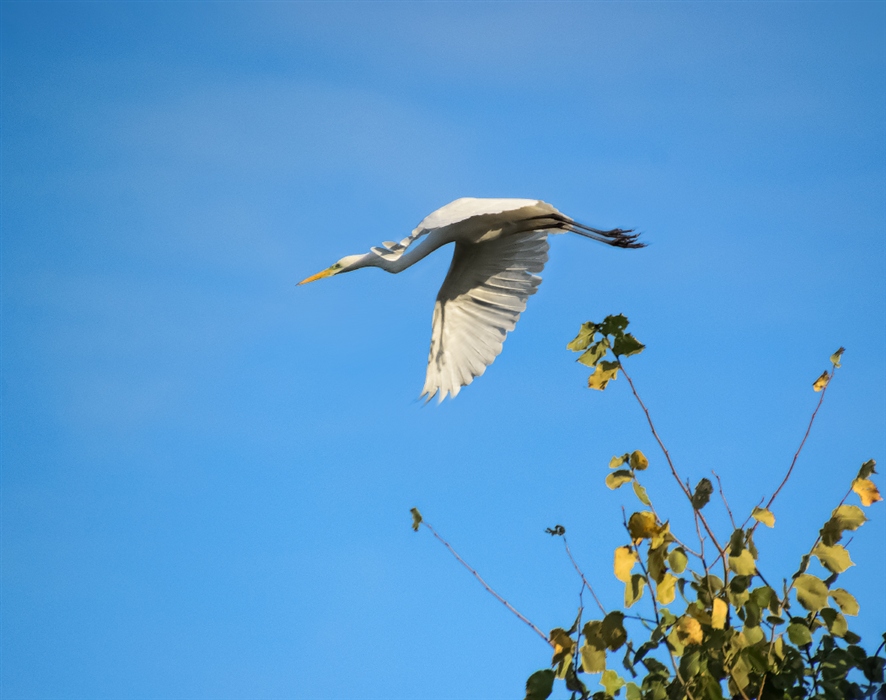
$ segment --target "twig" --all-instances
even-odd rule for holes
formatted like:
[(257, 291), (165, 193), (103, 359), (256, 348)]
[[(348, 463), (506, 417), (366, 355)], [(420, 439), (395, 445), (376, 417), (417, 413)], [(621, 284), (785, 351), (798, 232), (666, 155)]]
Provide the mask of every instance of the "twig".
[(575, 560), (568, 545), (565, 535), (564, 534), (563, 540), (567, 554), (575, 569), (579, 575), (584, 585), (590, 592), (596, 603), (605, 617), (606, 614), (606, 610), (596, 595), (593, 589)]
[[(822, 405), (828, 387), (835, 374), (837, 368), (835, 365), (831, 370), (828, 377), (828, 381), (822, 389), (820, 393), (820, 398), (811, 416), (804, 435), (787, 471), (782, 481), (770, 498), (765, 507), (768, 511), (778, 495), (788, 481), (797, 462), (800, 454), (810, 433), (817, 414)], [(749, 514), (742, 526), (742, 530), (748, 523), (752, 517)], [(751, 529), (753, 531), (758, 527), (759, 521), (754, 523)]]
[[(646, 406), (639, 395), (631, 378), (625, 370), (620, 358), (616, 357), (619, 366), (634, 395), (645, 415), (650, 428), (653, 435), (665, 457), (672, 475), (679, 485), (687, 498), (692, 504), (692, 493), (691, 488), (684, 485), (678, 474), (669, 454), (655, 427), (650, 414)], [(725, 559), (724, 550), (719, 543), (717, 539), (703, 514), (695, 508), (693, 503), (693, 508), (697, 514), (709, 536), (712, 542), (720, 554)]]
[(718, 474), (713, 470), (711, 472), (715, 477), (718, 485), (718, 489), (722, 500), (729, 516), (732, 525), (734, 530), (737, 529), (737, 526), (734, 519), (733, 514), (730, 508), (724, 492), (722, 486), (721, 480)]
[(534, 624), (527, 618), (518, 611), (505, 599), (487, 584), (483, 579), (454, 549), (450, 544), (439, 535), (436, 531), (426, 520), (422, 520), (421, 524), (428, 528), (436, 539), (442, 543), (450, 552), (477, 580), (484, 588), (505, 606), (522, 621), (532, 629), (548, 644), (553, 646), (551, 640)]

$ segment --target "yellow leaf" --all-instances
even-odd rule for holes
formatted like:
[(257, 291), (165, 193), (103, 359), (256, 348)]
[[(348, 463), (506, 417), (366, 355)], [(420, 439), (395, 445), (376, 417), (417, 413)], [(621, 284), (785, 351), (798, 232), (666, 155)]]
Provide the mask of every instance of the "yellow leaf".
[(713, 602), (712, 623), (712, 627), (715, 629), (724, 629), (728, 610), (728, 606), (726, 602), (719, 598), (715, 598)]
[(840, 505), (832, 513), (832, 519), (836, 519), (841, 530), (857, 530), (867, 520), (863, 511), (856, 506), (848, 505)]
[(842, 355), (845, 351), (845, 348), (841, 347), (829, 358), (835, 368), (839, 368), (841, 365), (840, 363)]
[(633, 476), (629, 470), (620, 469), (607, 475), (605, 482), (607, 487), (612, 490), (619, 488), (620, 486), (633, 480)]
[(640, 574), (635, 574), (631, 576), (630, 581), (625, 584), (625, 592), (624, 599), (625, 607), (628, 608), (638, 601), (642, 597), (646, 581), (644, 577)]
[(411, 508), (410, 511), (413, 518), (412, 529), (417, 532), (422, 521), (422, 516), (417, 508)]
[(618, 467), (627, 461), (628, 455), (623, 455), (621, 456), (615, 456), (610, 460), (609, 467), (610, 469), (614, 469)]
[(550, 634), (550, 640), (554, 647), (554, 664), (558, 661), (558, 657), (562, 658), (563, 653), (570, 653), (574, 650), (575, 643), (569, 634), (563, 628), (554, 628)]
[(673, 537), (670, 532), (669, 522), (666, 522), (662, 525), (657, 527), (655, 532), (650, 539), (650, 548), (656, 548), (661, 547), (664, 543), (669, 543), (674, 541)]
[(826, 370), (813, 384), (813, 389), (815, 392), (819, 392), (823, 390), (827, 385), (830, 379), (830, 374)]
[(703, 637), (702, 629), (700, 624), (696, 619), (684, 615), (679, 618), (676, 624), (677, 635), (682, 643), (686, 646), (694, 644), (701, 644)]
[(775, 517), (769, 509), (765, 508), (755, 507), (752, 513), (753, 518), (767, 526), (773, 529), (775, 522)]
[(645, 470), (649, 464), (648, 460), (640, 450), (637, 450), (630, 454), (630, 465), (633, 470)]
[(617, 378), (618, 367), (618, 363), (614, 362), (602, 361), (596, 365), (594, 373), (589, 376), (588, 383), (589, 388), (601, 391), (605, 389), (609, 381)]
[(852, 483), (852, 490), (859, 495), (862, 505), (866, 507), (871, 505), (875, 502), (883, 500), (876, 486), (871, 480), (867, 479), (856, 478)]
[(675, 587), (677, 579), (676, 577), (669, 573), (665, 573), (660, 583), (657, 584), (656, 597), (659, 603), (666, 605), (670, 604), (675, 598)]
[(614, 572), (617, 579), (626, 583), (630, 581), (631, 577), (631, 570), (638, 560), (637, 554), (628, 546), (617, 547), (614, 556)]
[(640, 511), (631, 515), (628, 522), (628, 527), (632, 540), (637, 541), (652, 537), (659, 534), (659, 528), (657, 524), (655, 515), (649, 511)]
[(583, 645), (580, 650), (583, 670), (587, 673), (599, 673), (605, 670), (605, 665), (606, 655), (605, 650), (599, 650), (587, 645)]

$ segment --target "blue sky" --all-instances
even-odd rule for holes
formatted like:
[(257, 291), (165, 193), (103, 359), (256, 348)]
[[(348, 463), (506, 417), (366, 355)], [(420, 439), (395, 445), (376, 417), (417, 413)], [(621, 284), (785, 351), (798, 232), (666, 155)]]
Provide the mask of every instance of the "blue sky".
[[(774, 580), (791, 574), (863, 460), (885, 458), (886, 392), (886, 6), (873, 3), (2, 3), (2, 660), (0, 690), (5, 698), (514, 698), (550, 654), (541, 641), (482, 590), (427, 532), (412, 533), (408, 508), (415, 506), (488, 581), (543, 630), (572, 623), (580, 585), (560, 545), (543, 528), (562, 522), (576, 555), (607, 605), (617, 606), (623, 590), (610, 571), (625, 495), (602, 486), (611, 455), (642, 448), (652, 461), (645, 485), (680, 532), (692, 526), (623, 380), (601, 395), (584, 389), (585, 371), (564, 348), (582, 322), (623, 311), (648, 350), (631, 362), (634, 377), (681, 472), (693, 482), (717, 469), (735, 510), (745, 513), (781, 481), (817, 399), (809, 387), (838, 345), (848, 350), (791, 482), (776, 502), (777, 530), (758, 533), (765, 569)], [(426, 214), (459, 196), (534, 197), (592, 226), (638, 226), (650, 247), (626, 252), (563, 236), (554, 239), (544, 283), (494, 365), (453, 401), (423, 408), (416, 400), (423, 382), (434, 297), (450, 261), (444, 249), (396, 277), (372, 269), (298, 288), (294, 283), (342, 257), (407, 234)], [(886, 626), (882, 597), (884, 516), (881, 503), (849, 547), (857, 566), (840, 579), (862, 604), (863, 617), (852, 625), (871, 648)], [(728, 533), (727, 520), (713, 504), (711, 517)]]

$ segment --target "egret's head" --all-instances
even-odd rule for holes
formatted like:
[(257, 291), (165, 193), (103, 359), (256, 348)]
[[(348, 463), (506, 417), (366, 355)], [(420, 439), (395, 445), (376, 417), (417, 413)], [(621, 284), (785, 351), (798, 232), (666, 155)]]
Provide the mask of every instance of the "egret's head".
[(301, 285), (344, 272), (346, 272), (366, 266), (367, 262), (367, 255), (351, 255), (343, 258), (328, 268), (299, 282), (298, 285)]

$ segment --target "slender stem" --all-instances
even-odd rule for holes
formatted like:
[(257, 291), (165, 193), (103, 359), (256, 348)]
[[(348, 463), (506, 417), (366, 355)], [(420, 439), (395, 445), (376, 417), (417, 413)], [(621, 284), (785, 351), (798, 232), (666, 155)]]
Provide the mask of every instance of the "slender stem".
[(722, 484), (721, 480), (719, 476), (716, 472), (712, 470), (712, 473), (715, 477), (718, 485), (718, 489), (722, 500), (729, 516), (733, 529), (738, 529), (734, 519), (733, 514), (731, 510), (723, 490)]
[[(665, 457), (672, 475), (689, 501), (692, 502), (692, 494), (691, 489), (684, 484), (680, 478), (672, 461), (669, 453), (658, 433), (651, 418), (649, 411), (639, 395), (631, 378), (625, 370), (624, 366), (619, 357), (615, 357), (619, 366), (634, 395), (645, 415), (651, 431)], [(696, 510), (700, 519), (712, 542), (722, 557), (724, 551), (702, 513)]]
[(606, 614), (606, 610), (598, 598), (589, 582), (587, 580), (583, 572), (578, 565), (573, 556), (567, 542), (565, 535), (564, 534), (563, 540), (567, 554), (575, 569), (579, 575), (584, 585), (590, 592), (596, 603), (605, 617)]
[[(790, 465), (782, 481), (770, 498), (765, 508), (770, 509), (774, 501), (789, 479), (798, 460), (800, 454), (810, 434), (814, 422), (823, 402), (828, 387), (836, 372), (836, 367), (833, 367), (829, 374), (828, 381), (821, 390), (819, 400), (811, 416), (805, 432), (799, 446), (794, 455)], [(742, 530), (746, 527), (752, 516), (748, 515), (742, 526)], [(759, 524), (758, 520), (752, 527), (752, 531), (756, 529)]]
[(807, 439), (808, 439), (812, 427), (818, 412), (822, 405), (829, 384), (835, 373), (835, 368), (830, 371), (828, 383), (822, 388), (818, 403), (812, 414), (806, 430), (799, 446), (794, 455), (788, 470), (783, 480), (771, 497), (766, 505), (766, 509), (770, 509), (776, 498), (789, 479)]
[(504, 598), (487, 584), (483, 579), (454, 549), (450, 544), (439, 535), (436, 531), (426, 520), (422, 520), (421, 524), (428, 528), (436, 539), (442, 543), (450, 552), (477, 580), (487, 591), (503, 604), (522, 621), (532, 629), (548, 644), (553, 646), (551, 640), (534, 624), (527, 618), (518, 611)]

